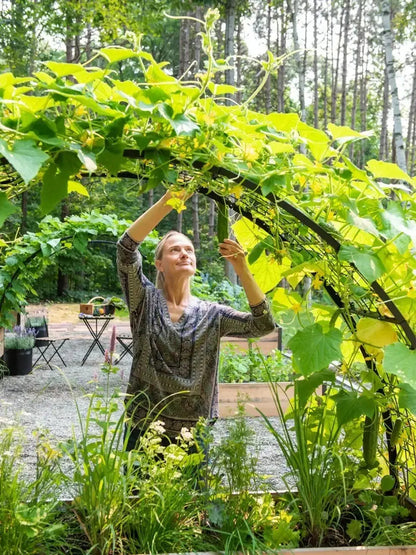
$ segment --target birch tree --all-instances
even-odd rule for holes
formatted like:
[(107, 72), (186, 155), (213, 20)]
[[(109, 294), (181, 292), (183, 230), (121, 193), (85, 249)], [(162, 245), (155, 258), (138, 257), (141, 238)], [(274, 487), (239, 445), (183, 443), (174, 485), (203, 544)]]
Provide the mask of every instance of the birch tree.
[(306, 118), (305, 95), (305, 83), (304, 66), (302, 62), (302, 58), (300, 55), (300, 47), (298, 31), (299, 8), (299, 4), (298, 0), (287, 0), (287, 7), (292, 25), (294, 55), (296, 62), (298, 81), (298, 90), (300, 110), (300, 116), (303, 122)]
[(411, 175), (412, 175), (415, 169), (416, 139), (416, 59), (413, 64), (414, 64), (412, 86), (411, 99), (409, 113), (409, 117), (407, 135), (407, 143), (406, 154), (407, 166)]
[(403, 138), (401, 114), (394, 62), (393, 49), (393, 35), (391, 25), (391, 8), (389, 0), (381, 0), (382, 20), (382, 32), (386, 67), (392, 104), (394, 128), (393, 135), (394, 153), (395, 162), (403, 171), (407, 171), (405, 151)]

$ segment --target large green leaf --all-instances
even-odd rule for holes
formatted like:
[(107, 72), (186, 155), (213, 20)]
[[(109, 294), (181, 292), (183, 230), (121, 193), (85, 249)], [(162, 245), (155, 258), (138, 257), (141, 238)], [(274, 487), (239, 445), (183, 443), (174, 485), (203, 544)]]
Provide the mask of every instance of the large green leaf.
[(381, 212), (381, 217), (383, 221), (386, 235), (391, 239), (401, 233), (407, 235), (412, 241), (415, 246), (416, 244), (416, 225), (415, 221), (410, 219), (405, 213), (400, 203), (394, 202), (390, 202), (386, 209)]
[(399, 400), (399, 408), (410, 410), (416, 416), (416, 389), (407, 384), (400, 384), (400, 390), (398, 398)]
[(385, 268), (383, 263), (377, 255), (373, 252), (371, 248), (365, 247), (356, 247), (352, 245), (342, 245), (338, 253), (338, 258), (342, 261), (347, 261), (353, 263), (360, 273), (371, 283), (381, 277), (385, 272)]
[(112, 63), (121, 61), (127, 59), (137, 57), (140, 55), (133, 50), (122, 47), (112, 46), (114, 47), (109, 47), (100, 49), (99, 52), (102, 56), (106, 58), (108, 62)]
[(365, 415), (370, 417), (373, 416), (376, 405), (374, 399), (368, 395), (360, 395), (354, 391), (347, 391), (343, 390), (332, 397), (336, 404), (336, 409), (338, 424), (343, 425), (360, 417), (360, 416)]
[(353, 210), (349, 210), (347, 216), (347, 221), (358, 228), (363, 230), (377, 237), (380, 235), (373, 221), (369, 218), (365, 218), (360, 216)]
[(199, 130), (199, 126), (184, 114), (178, 114), (173, 117), (173, 111), (172, 107), (167, 104), (163, 103), (158, 106), (158, 110), (161, 115), (170, 123), (174, 130), (177, 135), (191, 135)]
[(400, 380), (408, 384), (412, 387), (416, 389), (416, 351), (410, 349), (402, 343), (397, 342), (387, 346), (385, 350), (383, 365), (385, 372), (398, 376)]
[(250, 265), (254, 264), (265, 250), (269, 250), (273, 251), (274, 246), (272, 236), (267, 236), (254, 247), (250, 252), (248, 256), (248, 261)]
[(311, 395), (315, 392), (317, 388), (325, 382), (333, 382), (335, 379), (335, 373), (331, 370), (327, 369), (322, 371), (315, 373), (303, 379), (299, 379), (295, 381), (295, 389), (298, 396), (298, 400), (300, 408), (304, 408), (307, 402)]
[[(167, 65), (167, 62), (162, 62), (160, 63), (154, 63), (150, 65), (146, 72), (146, 78), (149, 83), (156, 83), (163, 84), (167, 83), (172, 84), (176, 84), (178, 83), (175, 77), (164, 72), (162, 68)], [(171, 90), (168, 86), (166, 90)]]
[(27, 127), (26, 132), (30, 131), (33, 135), (43, 143), (50, 144), (55, 146), (62, 147), (64, 143), (62, 139), (57, 136), (57, 131), (55, 123), (48, 120), (44, 117), (36, 117)]
[(1, 192), (0, 193), (0, 227), (2, 226), (7, 217), (18, 210), (18, 208), (13, 204), (9, 201), (5, 193)]
[(340, 347), (343, 339), (342, 333), (339, 329), (331, 328), (326, 334), (323, 330), (319, 322), (301, 329), (289, 340), (288, 345), (292, 352), (293, 362), (294, 368), (305, 376), (321, 370), (327, 367), (332, 362), (341, 360), (342, 356)]
[(130, 119), (130, 116), (124, 116), (122, 117), (116, 118), (109, 123), (109, 124), (104, 127), (103, 131), (104, 135), (110, 138), (120, 138), (123, 134), (124, 128)]
[(85, 68), (80, 64), (61, 62), (47, 61), (42, 63), (47, 66), (53, 73), (59, 77), (76, 74), (78, 72), (85, 72)]
[(81, 166), (81, 162), (76, 153), (67, 151), (62, 151), (57, 156), (54, 163), (50, 164), (43, 177), (43, 185), (41, 193), (41, 209), (44, 214), (49, 212), (62, 200), (68, 195), (68, 183), (69, 177), (77, 173)]
[(118, 171), (119, 171), (122, 164), (125, 145), (123, 141), (118, 139), (116, 140), (106, 139), (105, 144), (105, 148), (97, 157), (97, 161), (110, 171), (111, 175), (117, 175)]
[(28, 139), (16, 140), (9, 149), (9, 147), (6, 141), (0, 138), (0, 154), (2, 154), (21, 176), (25, 183), (28, 184), (31, 180), (35, 178), (44, 162), (50, 157), (37, 146), (34, 140)]
[(413, 185), (416, 185), (416, 179), (411, 177), (404, 171), (400, 167), (393, 163), (373, 159), (368, 161), (367, 167), (372, 174), (377, 178), (383, 178), (407, 181)]
[(270, 291), (276, 287), (282, 279), (284, 272), (290, 268), (291, 260), (287, 257), (283, 257), (280, 261), (273, 257), (273, 254), (268, 255), (263, 251), (253, 264), (249, 264), (249, 267), (262, 291), (266, 293)]
[(278, 193), (286, 184), (286, 178), (287, 180), (286, 174), (280, 174), (274, 173), (270, 175), (261, 182), (261, 187), (262, 193), (266, 196), (271, 193)]
[(352, 142), (362, 139), (366, 139), (374, 133), (370, 131), (359, 132), (347, 126), (339, 126), (332, 123), (328, 123), (328, 129), (334, 139), (341, 144)]

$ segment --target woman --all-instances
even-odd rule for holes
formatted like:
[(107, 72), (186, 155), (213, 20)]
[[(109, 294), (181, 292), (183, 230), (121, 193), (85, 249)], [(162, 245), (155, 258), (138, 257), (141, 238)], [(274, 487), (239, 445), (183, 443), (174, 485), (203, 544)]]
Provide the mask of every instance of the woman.
[(252, 312), (240, 312), (220, 304), (201, 300), (191, 295), (191, 281), (196, 269), (196, 259), (193, 244), (186, 236), (177, 232), (170, 232), (162, 238), (156, 250), (155, 261), (157, 272), (156, 287), (142, 274), (142, 259), (137, 247), (172, 209), (167, 202), (172, 196), (169, 190), (162, 198), (138, 218), (127, 230), (118, 242), (118, 270), (122, 287), (129, 309), (133, 343), (133, 359), (127, 392), (129, 396), (128, 412), (132, 419), (133, 424), (127, 449), (132, 449), (151, 421), (160, 415), (166, 431), (166, 441), (174, 441), (184, 427), (190, 429), (195, 426), (200, 417), (215, 419), (218, 415), (218, 390), (217, 377), (220, 343), (221, 336), (259, 337), (273, 331), (274, 323), (267, 301), (248, 268), (243, 250), (234, 240), (226, 239), (219, 246), (220, 254), (229, 260), (241, 282)]

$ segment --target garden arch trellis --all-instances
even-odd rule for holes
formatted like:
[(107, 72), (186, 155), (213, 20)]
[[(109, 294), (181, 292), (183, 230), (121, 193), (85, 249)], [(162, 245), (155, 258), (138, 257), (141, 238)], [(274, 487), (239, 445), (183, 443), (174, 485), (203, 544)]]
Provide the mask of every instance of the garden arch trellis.
[[(369, 283), (351, 263), (339, 265), (337, 255), (342, 243), (341, 238), (336, 236), (290, 202), (271, 193), (266, 196), (259, 191), (258, 184), (227, 169), (219, 166), (213, 166), (208, 170), (212, 180), (229, 179), (244, 185), (244, 195), (238, 199), (231, 196), (223, 196), (206, 186), (206, 169), (204, 175), (205, 183), (196, 186), (199, 192), (220, 203), (225, 203), (236, 212), (250, 220), (270, 235), (277, 234), (281, 241), (292, 243), (298, 249), (306, 253), (311, 250), (316, 254), (317, 249), (323, 258), (330, 260), (330, 274), (325, 276), (323, 286), (351, 331), (355, 333), (356, 319), (364, 316), (374, 318), (388, 322), (396, 327), (401, 338), (411, 349), (416, 349), (416, 336), (409, 323), (381, 285), (376, 281)], [(367, 281), (369, 294), (365, 296), (353, 296), (353, 301), (346, 306), (336, 285), (339, 281), (335, 275), (340, 271), (348, 274), (348, 279)], [(397, 458), (397, 449), (393, 447), (388, 449), (390, 474), (394, 476), (397, 484), (397, 470), (395, 466)], [(385, 410), (383, 414), (387, 445), (393, 428), (392, 416), (390, 410)], [(368, 354), (364, 346), (360, 344), (360, 350), (369, 369), (378, 374), (377, 364)], [(142, 159), (143, 154), (140, 150), (126, 149), (123, 155), (128, 159)], [(118, 172), (118, 177), (122, 178), (139, 179), (139, 174), (126, 170)], [(198, 181), (203, 166), (201, 162), (195, 161), (192, 165), (195, 173), (194, 178)], [(277, 207), (279, 211), (278, 225), (272, 223), (268, 213)], [(383, 315), (377, 310), (378, 300), (387, 307), (391, 316)], [(169, 162), (181, 170), (181, 161), (171, 158)], [(303, 226), (308, 230), (308, 234), (299, 234), (297, 230), (299, 226)], [(28, 261), (32, 260), (40, 251), (28, 256)], [(191, 169), (186, 165), (186, 172)]]
[[(198, 185), (197, 191), (219, 203), (223, 203), (254, 223), (269, 234), (274, 234), (271, 226), (267, 221), (267, 212), (277, 206), (284, 214), (280, 214), (278, 233), (280, 238), (287, 241), (289, 236), (299, 247), (307, 252), (312, 247), (307, 241), (313, 236), (318, 240), (313, 245), (314, 250), (319, 245), (323, 256), (335, 259), (341, 247), (342, 241), (290, 202), (273, 194), (263, 195), (259, 190), (258, 184), (227, 169), (219, 166), (212, 166), (209, 171), (213, 180), (224, 177), (244, 184), (244, 196), (237, 200), (232, 196), (224, 197), (202, 185)], [(396, 327), (400, 336), (412, 350), (416, 348), (416, 334), (395, 303), (377, 281), (368, 282), (359, 272), (352, 262), (348, 266), (349, 278), (355, 274), (368, 283), (368, 289), (373, 294), (364, 298), (355, 296), (353, 301), (346, 307), (335, 285), (337, 281), (333, 275), (326, 276), (323, 285), (330, 298), (338, 309), (345, 322), (352, 332), (356, 332), (356, 317), (365, 316), (388, 322)], [(396, 465), (397, 459), (397, 449), (389, 443), (394, 424), (391, 412), (388, 408), (382, 414), (388, 448), (389, 470), (395, 481), (395, 488), (399, 483)], [(379, 376), (376, 362), (367, 352), (364, 345), (360, 345), (360, 350), (368, 368)], [(301, 237), (291, 229), (294, 221), (306, 227), (311, 235)], [(139, 159), (144, 156), (139, 150), (125, 149), (124, 156), (130, 159)], [(377, 303), (376, 298), (385, 305), (392, 316), (383, 315), (376, 309)], [(138, 179), (139, 175), (129, 171), (121, 171), (118, 176), (124, 178)], [(195, 160), (192, 165), (197, 174), (205, 165)], [(180, 160), (171, 159), (170, 163), (180, 167)], [(332, 274), (339, 271), (339, 264), (332, 270)], [(345, 311), (350, 314), (346, 317)]]
[[(270, 52), (268, 61), (259, 63), (264, 74), (259, 86), (242, 105), (224, 105), (224, 95), (234, 92), (214, 78), (222, 67), (213, 60), (212, 32), (219, 15), (209, 10), (203, 25), (203, 49), (207, 58), (206, 72), (187, 82), (175, 78), (146, 51), (109, 46), (96, 53), (106, 60), (98, 66), (45, 62), (48, 70), (22, 80), (10, 74), (0, 75), (0, 88), (5, 91), (0, 133), (0, 220), (16, 209), (9, 200), (42, 179), (41, 208), (47, 214), (72, 190), (86, 194), (86, 188), (79, 182), (80, 172), (85, 176), (104, 175), (150, 179), (149, 190), (161, 182), (174, 183), (177, 169), (194, 172), (202, 193), (232, 207), (253, 221), (277, 242), (294, 245), (289, 260), (292, 269), (303, 256), (327, 261), (322, 283), (337, 308), (333, 317), (322, 318), (323, 325), (336, 332), (333, 318), (343, 317), (354, 338), (354, 329), (366, 318), (398, 331), (384, 350), (390, 357), (390, 364), (365, 361), (372, 370), (382, 369), (388, 381), (391, 374), (411, 390), (408, 404), (393, 406), (416, 414), (416, 381), (413, 377), (414, 356), (409, 356), (406, 372), (398, 373), (397, 356), (414, 354), (416, 343), (412, 328), (416, 303), (416, 268), (412, 248), (416, 243), (415, 203), (408, 190), (395, 189), (397, 179), (416, 187), (416, 181), (394, 165), (370, 159), (365, 170), (355, 167), (346, 154), (346, 150), (353, 142), (367, 138), (369, 134), (329, 123), (326, 132), (309, 127), (294, 114), (263, 114), (249, 110), (249, 104), (279, 63)], [(118, 81), (113, 74), (111, 64), (139, 62), (139, 78), (134, 81)], [(239, 186), (243, 193), (239, 199), (226, 185), (226, 180)], [(351, 234), (348, 254), (338, 228)], [(366, 359), (369, 341), (358, 338), (359, 349)], [(373, 272), (356, 254), (365, 255), (376, 266)], [(389, 211), (393, 191), (398, 204)], [(415, 295), (407, 298), (408, 286), (413, 287)], [(395, 270), (405, 260), (406, 272)], [(412, 448), (416, 453), (416, 442), (409, 438)], [(341, 339), (336, 350), (341, 357)], [(210, 187), (209, 179), (220, 186)], [(335, 225), (331, 224), (331, 212), (335, 217)], [(351, 206), (355, 217), (349, 218)], [(341, 196), (338, 205), (333, 199)], [(385, 260), (394, 257), (391, 265)]]
[[(273, 194), (265, 195), (258, 192), (258, 184), (227, 169), (215, 165), (209, 170), (214, 180), (222, 176), (244, 183), (245, 192), (244, 197), (238, 200), (228, 197), (223, 197), (203, 186), (198, 187), (198, 191), (219, 202), (225, 202), (228, 206), (255, 223), (269, 234), (273, 233), (271, 227), (267, 222), (253, 215), (253, 209), (260, 215), (261, 211), (265, 214), (276, 205), (296, 221), (305, 226), (312, 233), (322, 241), (322, 245), (327, 245), (333, 249), (334, 254), (338, 253), (342, 242), (332, 235), (322, 226), (285, 199), (280, 198)], [(388, 308), (392, 314), (392, 317), (384, 316), (374, 309), (375, 303), (355, 297), (356, 307), (348, 307), (349, 311), (358, 315), (365, 315), (392, 323), (398, 327), (401, 335), (412, 349), (416, 349), (416, 335), (399, 309), (383, 288), (376, 280), (367, 285)], [(326, 281), (324, 285), (329, 295), (337, 307), (341, 309), (346, 308), (331, 281)], [(124, 151), (125, 158), (137, 159), (144, 155), (139, 151), (128, 149)], [(288, 227), (292, 222), (286, 218), (282, 218), (280, 234), (283, 236), (288, 234)], [(128, 171), (121, 171), (117, 176), (138, 179), (138, 175)], [(196, 170), (200, 170), (204, 164), (194, 161), (193, 166)], [(305, 240), (300, 242), (301, 247), (307, 251), (308, 246)], [(351, 263), (350, 269), (355, 273), (360, 273)], [(180, 161), (170, 160), (179, 165)], [(324, 253), (329, 256), (328, 251)], [(291, 232), (292, 237), (296, 236)], [(366, 279), (361, 275), (361, 279)]]

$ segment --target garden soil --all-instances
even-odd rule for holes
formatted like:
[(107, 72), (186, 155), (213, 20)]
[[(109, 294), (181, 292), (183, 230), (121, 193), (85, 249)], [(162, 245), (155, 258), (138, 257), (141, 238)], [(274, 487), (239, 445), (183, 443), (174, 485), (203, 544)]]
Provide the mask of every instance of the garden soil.
[[(90, 405), (91, 394), (102, 388), (108, 388), (110, 392), (120, 391), (119, 413), (122, 409), (122, 397), (126, 389), (132, 357), (126, 355), (118, 365), (119, 371), (114, 374), (106, 375), (100, 370), (105, 358), (96, 345), (84, 365), (80, 364), (93, 340), (83, 322), (78, 319), (78, 305), (50, 305), (48, 309), (49, 335), (53, 337), (68, 337), (60, 351), (66, 366), (55, 356), (51, 361), (52, 369), (38, 362), (31, 374), (23, 376), (6, 376), (0, 380), (0, 425), (10, 422), (15, 423), (15, 429), (24, 435), (24, 446), (21, 457), (23, 477), (30, 479), (36, 477), (37, 445), (43, 442), (53, 446), (57, 443), (71, 438), (74, 433), (78, 438)], [(257, 469), (267, 489), (274, 491), (286, 489), (282, 477), (286, 471), (284, 460), (273, 435), (267, 430), (262, 417), (247, 417), (247, 422), (255, 434), (251, 453), (258, 458)], [(130, 333), (130, 328), (127, 320), (115, 317), (105, 331), (101, 339), (104, 348), (108, 348), (112, 327), (116, 326), (117, 334)], [(231, 420), (227, 419), (218, 419), (213, 428), (214, 442), (218, 442), (226, 433)], [(270, 418), (275, 429), (280, 430), (280, 422), (278, 418)], [(64, 459), (60, 463), (70, 471), (70, 463)], [(34, 348), (34, 357), (38, 357), (38, 350)], [(116, 352), (120, 350), (120, 345), (117, 345)]]

